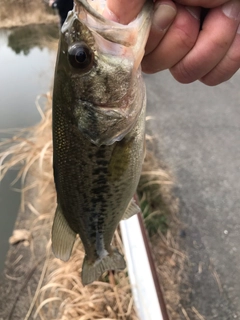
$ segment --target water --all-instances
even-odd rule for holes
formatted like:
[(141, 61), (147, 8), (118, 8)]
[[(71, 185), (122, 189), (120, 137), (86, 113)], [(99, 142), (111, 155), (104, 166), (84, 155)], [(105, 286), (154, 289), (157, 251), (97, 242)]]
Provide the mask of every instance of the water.
[[(40, 116), (35, 106), (35, 101), (37, 96), (51, 90), (53, 79), (54, 67), (56, 55), (56, 43), (58, 36), (58, 26), (50, 25), (38, 25), (4, 30), (0, 30), (0, 126), (0, 130), (15, 128), (22, 128), (34, 125), (40, 120)], [(12, 233), (19, 208), (20, 200), (20, 194), (12, 190), (10, 184), (16, 175), (16, 171), (9, 172), (0, 185), (0, 272), (2, 272), (6, 255), (8, 248), (8, 240)], [(0, 140), (6, 137), (6, 133), (0, 132)], [(14, 188), (19, 187), (15, 185)]]

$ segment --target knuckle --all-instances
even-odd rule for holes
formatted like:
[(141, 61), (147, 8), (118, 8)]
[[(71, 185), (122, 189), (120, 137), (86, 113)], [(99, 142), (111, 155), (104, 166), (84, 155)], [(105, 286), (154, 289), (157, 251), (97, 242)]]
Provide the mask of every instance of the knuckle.
[(185, 49), (190, 50), (192, 49), (195, 43), (197, 38), (197, 34), (194, 32), (193, 32), (188, 28), (187, 28), (185, 24), (177, 24), (175, 25), (176, 31), (176, 35), (178, 38), (179, 47), (181, 47)]
[(182, 61), (170, 69), (170, 71), (173, 76), (178, 82), (186, 84), (194, 81), (197, 80), (196, 76), (192, 70), (194, 70), (194, 68), (192, 68), (183, 61)]
[(237, 34), (232, 44), (227, 53), (225, 58), (228, 62), (228, 66), (231, 68), (236, 69), (236, 70), (240, 68), (240, 49), (239, 51), (240, 45), (240, 34)]
[(178, 4), (179, 3), (183, 5), (198, 6), (199, 6), (203, 8), (214, 8), (219, 6), (228, 1), (224, 0), (210, 0), (212, 1), (206, 0), (178, 0)]
[(224, 82), (228, 81), (231, 77), (231, 75), (225, 75), (221, 77), (216, 77), (215, 75), (213, 76), (210, 74), (200, 79), (199, 80), (204, 84), (210, 87), (216, 86)]
[(142, 71), (147, 74), (151, 74), (155, 72), (154, 69), (154, 68), (153, 64), (149, 63), (148, 64), (148, 60), (147, 62), (145, 58), (142, 62), (141, 67), (142, 67)]
[(200, 83), (201, 82), (206, 85), (209, 86), (215, 86), (221, 83), (223, 81), (219, 79), (217, 81), (215, 78), (209, 77), (204, 77), (200, 79)]
[(214, 49), (214, 51), (223, 51), (227, 50), (230, 46), (231, 45), (230, 38), (217, 37), (217, 38), (212, 37), (211, 41), (212, 45), (212, 46)]
[(228, 59), (231, 65), (238, 65), (239, 68), (240, 66), (240, 51), (238, 47), (238, 50), (237, 50), (231, 54), (228, 55)]
[(201, 82), (208, 86), (215, 86), (220, 84), (229, 80), (237, 70), (233, 70), (229, 69), (229, 70), (220, 65), (218, 66), (206, 75), (200, 79)]
[(164, 69), (160, 63), (161, 59), (158, 59), (157, 62), (154, 60), (154, 58), (150, 56), (152, 55), (145, 57), (142, 62), (141, 67), (142, 67), (142, 71), (147, 74), (153, 74), (163, 70)]

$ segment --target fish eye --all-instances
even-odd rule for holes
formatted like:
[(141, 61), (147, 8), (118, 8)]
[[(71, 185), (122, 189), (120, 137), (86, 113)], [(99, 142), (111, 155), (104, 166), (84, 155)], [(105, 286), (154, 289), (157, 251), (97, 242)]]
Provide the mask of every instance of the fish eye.
[(68, 58), (70, 63), (73, 68), (82, 70), (83, 71), (87, 71), (92, 67), (93, 61), (93, 54), (92, 52), (85, 43), (76, 43), (78, 44), (74, 44), (69, 48), (68, 53)]

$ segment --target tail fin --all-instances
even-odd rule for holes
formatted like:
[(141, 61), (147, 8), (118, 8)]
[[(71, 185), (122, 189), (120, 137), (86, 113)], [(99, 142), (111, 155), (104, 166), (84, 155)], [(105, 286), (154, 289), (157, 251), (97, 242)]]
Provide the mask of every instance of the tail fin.
[(124, 270), (126, 266), (126, 265), (125, 261), (123, 257), (118, 251), (117, 249), (114, 249), (113, 253), (108, 255), (103, 258), (96, 261), (92, 264), (89, 264), (85, 257), (83, 262), (82, 271), (82, 284), (85, 285), (92, 283), (94, 281), (98, 280), (98, 279), (105, 271), (112, 270), (117, 270), (115, 271)]

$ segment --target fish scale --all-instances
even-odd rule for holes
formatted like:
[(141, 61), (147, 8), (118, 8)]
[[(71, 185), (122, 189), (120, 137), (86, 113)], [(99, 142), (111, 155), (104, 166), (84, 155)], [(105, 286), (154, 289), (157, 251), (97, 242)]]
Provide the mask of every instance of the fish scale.
[[(135, 23), (135, 30), (131, 25), (129, 30), (123, 26), (106, 20), (104, 30), (98, 33), (94, 29), (99, 19), (98, 13), (93, 11), (85, 0), (77, 0), (74, 11), (70, 13), (62, 29), (55, 74), (53, 96), (53, 155), (54, 177), (57, 194), (57, 206), (52, 231), (52, 246), (54, 254), (59, 258), (65, 261), (69, 259), (76, 236), (78, 233), (84, 246), (85, 254), (82, 269), (82, 281), (84, 285), (96, 281), (103, 272), (110, 269), (122, 271), (125, 267), (124, 257), (111, 245), (113, 235), (121, 219), (127, 218), (140, 211), (133, 198), (140, 177), (144, 151), (146, 95), (140, 68), (135, 62), (143, 52), (150, 25), (150, 14), (151, 6), (147, 3)], [(125, 48), (119, 45), (120, 38), (119, 31), (122, 27), (123, 38), (127, 39), (126, 33), (132, 32), (137, 35), (136, 30), (141, 29), (141, 35)], [(112, 43), (115, 30), (117, 41)], [(96, 19), (94, 26), (89, 25), (94, 19)], [(108, 27), (111, 37), (107, 34)], [(136, 45), (139, 51), (135, 52)]]

